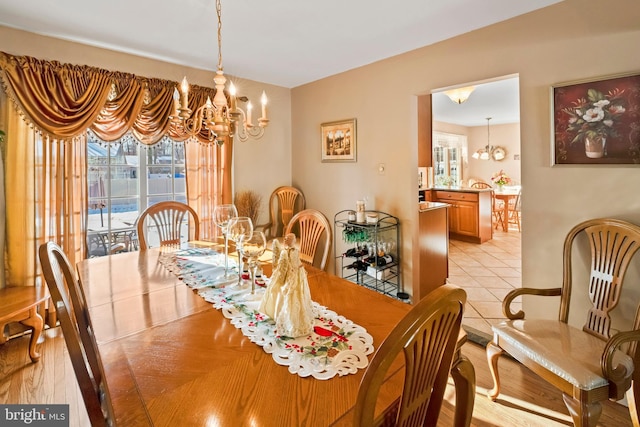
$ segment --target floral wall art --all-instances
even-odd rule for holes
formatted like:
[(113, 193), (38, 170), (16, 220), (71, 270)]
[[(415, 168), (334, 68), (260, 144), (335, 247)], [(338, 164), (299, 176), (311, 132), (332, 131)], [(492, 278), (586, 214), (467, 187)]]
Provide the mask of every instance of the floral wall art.
[(553, 87), (554, 143), (554, 164), (640, 164), (640, 74), (556, 86)]

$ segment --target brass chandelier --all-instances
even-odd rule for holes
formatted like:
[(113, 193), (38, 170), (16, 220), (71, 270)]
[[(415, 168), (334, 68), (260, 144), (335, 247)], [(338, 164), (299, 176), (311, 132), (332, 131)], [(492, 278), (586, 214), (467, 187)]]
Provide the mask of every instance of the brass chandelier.
[(506, 156), (506, 151), (503, 147), (499, 146), (490, 146), (490, 134), (489, 123), (492, 117), (487, 117), (487, 145), (483, 148), (478, 149), (477, 151), (472, 154), (472, 158), (482, 160), (488, 160), (492, 159), (496, 161), (502, 161)]
[[(206, 103), (193, 112), (188, 106), (189, 85), (185, 76), (180, 85), (180, 91), (175, 87), (174, 92), (174, 108), (170, 119), (174, 132), (183, 137), (194, 137), (206, 131), (209, 141), (222, 145), (226, 137), (236, 137), (241, 141), (245, 141), (249, 138), (259, 139), (263, 136), (265, 127), (270, 123), (267, 114), (267, 98), (264, 90), (261, 97), (262, 111), (257, 125), (252, 124), (252, 106), (250, 100), (247, 104), (247, 112), (238, 107), (235, 87), (231, 81), (229, 88), (229, 104), (224, 92), (226, 79), (223, 72), (221, 34), (222, 36), (221, 0), (216, 0), (216, 6), (218, 25), (217, 29), (218, 47), (218, 66), (214, 81), (216, 91), (212, 102), (208, 96)], [(248, 101), (246, 97), (241, 97), (240, 101)]]

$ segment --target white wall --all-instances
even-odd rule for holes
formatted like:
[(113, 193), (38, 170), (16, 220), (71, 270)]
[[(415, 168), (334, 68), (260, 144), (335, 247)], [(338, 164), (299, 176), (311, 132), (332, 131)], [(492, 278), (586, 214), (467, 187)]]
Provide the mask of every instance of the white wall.
[[(590, 218), (607, 216), (625, 219), (640, 224), (639, 171), (637, 167), (598, 166), (590, 167), (552, 167), (550, 153), (551, 118), (550, 107), (550, 87), (557, 83), (640, 70), (640, 56), (632, 53), (640, 43), (640, 4), (635, 0), (604, 2), (596, 0), (566, 0), (558, 4), (430, 46), (292, 89), (292, 126), (293, 180), (305, 193), (309, 206), (321, 209), (330, 219), (339, 210), (351, 208), (362, 194), (371, 194), (378, 208), (400, 217), (403, 237), (404, 279), (413, 280), (414, 245), (417, 232), (417, 214), (415, 192), (417, 185), (417, 95), (428, 94), (432, 90), (464, 82), (477, 81), (518, 73), (520, 82), (521, 181), (527, 193), (522, 205), (523, 285), (547, 287), (560, 285), (562, 273), (561, 244), (568, 230), (578, 222)], [(358, 162), (344, 164), (320, 163), (320, 123), (352, 117), (358, 120)], [(525, 302), (525, 308), (533, 315), (555, 316), (557, 312), (536, 302)], [(386, 175), (378, 175), (376, 164), (386, 162)], [(631, 277), (640, 275), (640, 268), (634, 265)]]

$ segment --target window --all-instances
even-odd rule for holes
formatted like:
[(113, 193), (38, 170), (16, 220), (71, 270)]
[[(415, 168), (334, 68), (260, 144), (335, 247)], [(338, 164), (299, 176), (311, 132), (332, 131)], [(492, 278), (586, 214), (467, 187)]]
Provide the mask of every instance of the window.
[(99, 256), (111, 253), (138, 249), (135, 222), (139, 214), (149, 206), (161, 201), (174, 200), (186, 203), (185, 154), (183, 142), (177, 142), (165, 137), (154, 146), (146, 147), (141, 145), (132, 137), (124, 136), (121, 141), (108, 143), (101, 141), (94, 135), (90, 133), (87, 155), (88, 175), (88, 201), (89, 205), (87, 231), (89, 256)]
[(467, 158), (467, 137), (463, 135), (450, 134), (439, 132), (433, 132), (433, 156), (434, 182), (440, 186), (452, 185), (456, 186), (461, 184), (463, 164)]

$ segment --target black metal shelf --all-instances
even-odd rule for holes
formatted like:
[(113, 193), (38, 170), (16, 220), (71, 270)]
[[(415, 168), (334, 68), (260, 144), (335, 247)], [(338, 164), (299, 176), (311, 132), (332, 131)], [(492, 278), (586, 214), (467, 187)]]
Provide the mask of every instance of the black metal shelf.
[[(398, 218), (387, 213), (368, 209), (364, 214), (377, 214), (377, 221), (373, 223), (364, 223), (348, 220), (349, 210), (344, 210), (337, 213), (334, 217), (334, 227), (336, 235), (334, 239), (334, 255), (336, 253), (335, 274), (360, 285), (397, 299), (407, 302), (409, 295), (404, 292), (401, 277), (400, 238), (400, 223)], [(384, 255), (391, 257), (392, 261), (380, 266), (380, 253), (383, 245), (389, 245)], [(350, 248), (343, 252), (338, 250), (338, 241), (345, 243)], [(353, 268), (354, 263), (359, 263), (360, 269)], [(381, 239), (389, 240), (383, 243)]]

